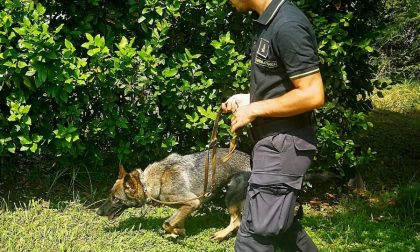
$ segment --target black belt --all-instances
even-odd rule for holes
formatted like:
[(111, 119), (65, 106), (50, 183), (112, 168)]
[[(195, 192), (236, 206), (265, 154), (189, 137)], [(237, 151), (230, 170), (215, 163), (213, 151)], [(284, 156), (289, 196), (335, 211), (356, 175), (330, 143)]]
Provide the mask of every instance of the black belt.
[(275, 135), (281, 133), (286, 133), (298, 129), (306, 127), (314, 127), (315, 125), (314, 112), (308, 112), (306, 113), (291, 117), (273, 118), (258, 118), (252, 123), (251, 134), (252, 139), (255, 143), (264, 138), (271, 135)]

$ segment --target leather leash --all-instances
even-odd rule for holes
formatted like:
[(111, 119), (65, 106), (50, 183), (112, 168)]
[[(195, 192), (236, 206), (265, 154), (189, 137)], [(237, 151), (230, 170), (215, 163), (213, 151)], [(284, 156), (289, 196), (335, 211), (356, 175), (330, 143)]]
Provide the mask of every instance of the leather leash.
[[(220, 108), (213, 123), (213, 127), (209, 145), (207, 152), (205, 163), (205, 173), (204, 188), (203, 192), (205, 195), (208, 194), (208, 198), (211, 194), (211, 192), (208, 193), (207, 192), (208, 185), (209, 163), (209, 157), (210, 147), (212, 150), (211, 162), (212, 164), (212, 181), (211, 185), (210, 190), (211, 191), (213, 190), (216, 184), (216, 179), (217, 157), (217, 139), (218, 125), (222, 113), (222, 109)], [(237, 144), (237, 136), (235, 133), (230, 143), (229, 151), (227, 155), (223, 158), (222, 162), (227, 162), (232, 156)]]

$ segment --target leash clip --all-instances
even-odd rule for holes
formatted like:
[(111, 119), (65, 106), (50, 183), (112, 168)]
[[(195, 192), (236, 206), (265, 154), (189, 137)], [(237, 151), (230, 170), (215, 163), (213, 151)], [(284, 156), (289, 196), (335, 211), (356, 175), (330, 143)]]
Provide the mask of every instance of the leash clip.
[(209, 197), (213, 194), (210, 192), (208, 192), (204, 194), (204, 197), (208, 198)]

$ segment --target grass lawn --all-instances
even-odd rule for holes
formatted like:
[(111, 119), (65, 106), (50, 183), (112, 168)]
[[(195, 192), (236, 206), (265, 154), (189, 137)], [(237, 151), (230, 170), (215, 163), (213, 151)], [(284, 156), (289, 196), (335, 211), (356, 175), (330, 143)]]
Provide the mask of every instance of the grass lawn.
[[(130, 209), (117, 220), (110, 222), (105, 218), (98, 217), (95, 213), (86, 209), (79, 203), (70, 203), (57, 208), (48, 207), (48, 203), (40, 201), (33, 201), (29, 206), (18, 208), (14, 210), (2, 212), (0, 216), (0, 237), (1, 251), (233, 251), (234, 237), (218, 244), (211, 241), (210, 237), (212, 233), (224, 227), (228, 223), (229, 217), (223, 211), (201, 212), (190, 218), (187, 224), (187, 236), (176, 240), (163, 239), (161, 225), (165, 218), (169, 217), (173, 209), (161, 207), (148, 207), (142, 211)], [(340, 204), (332, 209), (325, 209), (318, 211), (305, 207), (306, 215), (303, 222), (308, 232), (322, 251), (419, 251), (419, 238), (414, 224), (396, 218), (389, 209), (385, 210), (370, 204), (365, 199), (347, 198), (341, 200)]]
[[(378, 152), (376, 161), (366, 167), (361, 167), (360, 171), (365, 181), (367, 190), (333, 194), (334, 201), (321, 200), (315, 210), (308, 202), (305, 206), (305, 216), (302, 223), (321, 251), (420, 251), (420, 184), (419, 179), (420, 123), (419, 100), (420, 92), (417, 85), (399, 85), (384, 93), (386, 101), (374, 99), (375, 109), (369, 117), (376, 127), (359, 139)], [(84, 199), (66, 202), (62, 199), (47, 201), (43, 200), (44, 196), (37, 190), (20, 189), (16, 191), (7, 191), (4, 181), (0, 186), (0, 251), (184, 251), (233, 251), (234, 237), (220, 243), (215, 243), (210, 240), (211, 235), (228, 224), (229, 216), (225, 211), (217, 208), (203, 208), (187, 220), (187, 236), (174, 240), (163, 238), (161, 224), (174, 212), (172, 208), (147, 206), (143, 209), (129, 209), (119, 218), (113, 221), (98, 216), (81, 203)], [(10, 195), (21, 195), (23, 199), (39, 198), (25, 203), (11, 204)], [(388, 106), (394, 100), (399, 100), (398, 105)], [(321, 199), (331, 193), (322, 191)], [(104, 189), (98, 195), (103, 194)]]

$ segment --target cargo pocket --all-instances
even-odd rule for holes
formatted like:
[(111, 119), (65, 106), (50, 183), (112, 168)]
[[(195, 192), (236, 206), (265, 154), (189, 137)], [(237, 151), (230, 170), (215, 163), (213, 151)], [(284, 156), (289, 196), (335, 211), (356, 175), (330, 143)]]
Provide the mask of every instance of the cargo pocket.
[[(285, 151), (284, 150), (287, 148), (288, 141), (287, 136), (288, 135), (280, 133), (271, 137), (271, 143), (273, 147), (276, 151), (280, 153)], [(290, 140), (289, 141), (290, 143)]]
[(317, 149), (316, 144), (316, 136), (314, 132), (310, 129), (305, 128), (300, 130), (295, 131), (293, 135), (293, 139), (294, 145), (298, 155), (301, 154), (305, 155), (305, 153), (310, 155), (312, 154), (314, 155)]
[(294, 217), (294, 208), (296, 201), (296, 197), (294, 193), (287, 189), (269, 189), (253, 188), (251, 192), (247, 215), (248, 228), (251, 233), (262, 236), (274, 236), (284, 232), (292, 225)]

